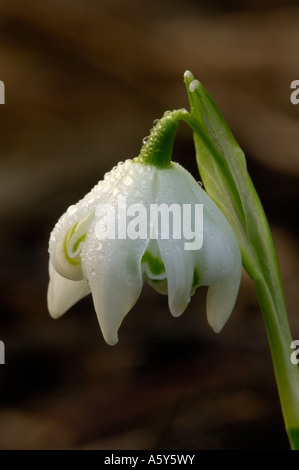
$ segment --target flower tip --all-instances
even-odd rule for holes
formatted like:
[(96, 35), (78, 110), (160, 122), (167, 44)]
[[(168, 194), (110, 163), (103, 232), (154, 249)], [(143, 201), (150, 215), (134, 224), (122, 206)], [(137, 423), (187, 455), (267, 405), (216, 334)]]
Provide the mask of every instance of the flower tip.
[(119, 340), (118, 339), (118, 335), (112, 336), (113, 335), (109, 336), (103, 334), (104, 339), (105, 341), (109, 346), (113, 346), (117, 344)]
[(222, 330), (224, 326), (224, 324), (218, 324), (213, 321), (215, 319), (211, 320), (208, 315), (208, 323), (210, 327), (211, 327), (214, 332), (214, 333), (219, 334)]
[(51, 305), (50, 305), (48, 301), (48, 311), (52, 319), (56, 320), (57, 319), (62, 315), (59, 311), (53, 309)]
[(183, 305), (180, 305), (179, 303), (169, 300), (169, 308), (171, 315), (175, 318), (179, 317), (183, 314), (186, 309), (188, 305), (189, 301)]
[(51, 279), (48, 286), (47, 297), (47, 303), (48, 311), (50, 315), (53, 319), (57, 319), (65, 313), (63, 308), (60, 308), (60, 306), (57, 301), (57, 296), (55, 296), (53, 281)]
[(196, 78), (194, 81), (193, 79), (189, 86), (189, 91), (192, 92), (193, 92), (200, 87), (200, 83)]
[(221, 284), (210, 286), (207, 295), (207, 319), (209, 324), (215, 333), (220, 333), (231, 314), (234, 308), (239, 287), (241, 275), (241, 266), (237, 264), (232, 276), (225, 282)]
[(194, 77), (191, 71), (190, 70), (186, 70), (184, 74), (184, 79), (188, 79), (192, 81), (194, 78)]

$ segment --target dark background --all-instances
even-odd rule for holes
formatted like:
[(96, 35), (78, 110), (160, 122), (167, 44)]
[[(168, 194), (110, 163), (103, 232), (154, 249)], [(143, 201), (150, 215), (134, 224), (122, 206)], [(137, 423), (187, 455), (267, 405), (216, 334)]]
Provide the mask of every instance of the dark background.
[[(0, 107), (0, 234), (1, 240), (0, 283), (1, 293), (0, 338), (5, 343), (6, 365), (0, 365), (0, 449), (288, 449), (264, 325), (251, 281), (244, 275), (236, 307), (221, 335), (215, 335), (207, 325), (205, 310), (205, 287), (198, 290), (184, 314), (178, 319), (171, 318), (166, 299), (145, 285), (141, 297), (122, 325), (118, 345), (111, 347), (104, 343), (89, 295), (58, 321), (50, 319), (46, 304), (49, 234), (58, 218), (69, 205), (76, 202), (119, 161), (137, 156), (144, 136), (148, 135), (154, 119), (161, 117), (165, 110), (189, 106), (182, 76), (187, 68), (204, 84), (222, 111), (247, 156), (249, 170), (268, 215), (280, 262), (293, 337), (299, 340), (298, 291), (298, 181), (299, 107), (290, 103), (290, 83), (299, 77), (299, 9), (296, 1), (247, 0), (243, 1), (147, 0), (78, 0), (26, 1), (2, 0), (0, 7), (0, 78), (6, 86), (6, 103)], [(188, 168), (198, 180), (191, 131), (182, 123), (175, 144), (175, 159)]]

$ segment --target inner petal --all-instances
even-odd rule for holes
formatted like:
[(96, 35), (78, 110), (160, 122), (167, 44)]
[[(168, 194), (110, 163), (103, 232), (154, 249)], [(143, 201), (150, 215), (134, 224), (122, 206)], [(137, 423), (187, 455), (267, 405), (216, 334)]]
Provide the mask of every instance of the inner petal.
[(151, 239), (144, 254), (142, 258), (141, 264), (143, 279), (145, 281), (150, 285), (158, 292), (166, 295), (168, 291), (167, 286), (167, 279), (165, 266), (161, 256), (157, 240), (155, 239)]
[(67, 230), (65, 234), (55, 245), (51, 258), (52, 263), (59, 274), (64, 277), (71, 280), (82, 280), (83, 276), (81, 266), (81, 260), (80, 255), (82, 248), (82, 244), (84, 243), (89, 226), (94, 217), (94, 212), (88, 215), (88, 216), (77, 222)]

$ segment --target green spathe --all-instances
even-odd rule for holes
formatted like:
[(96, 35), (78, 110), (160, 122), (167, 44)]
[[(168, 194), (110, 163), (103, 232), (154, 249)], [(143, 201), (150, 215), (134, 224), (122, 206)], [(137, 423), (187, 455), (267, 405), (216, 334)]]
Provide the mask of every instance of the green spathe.
[(191, 126), (194, 131), (194, 139), (198, 169), (207, 192), (225, 215), (236, 235), (242, 254), (243, 266), (254, 281), (257, 294), (261, 307), (268, 336), (286, 429), (293, 449), (299, 449), (299, 380), (298, 367), (290, 362), (290, 346), (292, 339), (288, 322), (280, 271), (276, 253), (267, 219), (257, 193), (247, 171), (244, 153), (234, 138), (228, 126), (216, 105), (201, 83), (195, 79), (191, 71), (186, 71), (184, 77), (190, 104), (191, 113), (181, 114), (181, 118)]

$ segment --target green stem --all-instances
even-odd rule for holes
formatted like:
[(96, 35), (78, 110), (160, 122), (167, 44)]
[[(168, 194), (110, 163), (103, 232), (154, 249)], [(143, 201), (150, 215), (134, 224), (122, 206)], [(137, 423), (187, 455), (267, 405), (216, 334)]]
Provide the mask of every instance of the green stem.
[[(299, 450), (299, 378), (298, 367), (292, 363), (290, 359), (291, 351), (290, 347), (292, 339), (285, 308), (282, 308), (278, 311), (268, 287), (264, 280), (257, 280), (255, 285), (263, 316), (270, 346), (273, 363), (285, 425), (292, 450)], [(280, 299), (280, 307), (284, 299)]]
[(152, 128), (149, 136), (145, 140), (139, 155), (135, 161), (137, 161), (145, 165), (150, 165), (161, 169), (171, 167), (171, 162), (173, 145), (178, 126), (178, 122), (175, 116), (170, 112), (166, 112), (162, 118), (157, 121), (156, 125)]

